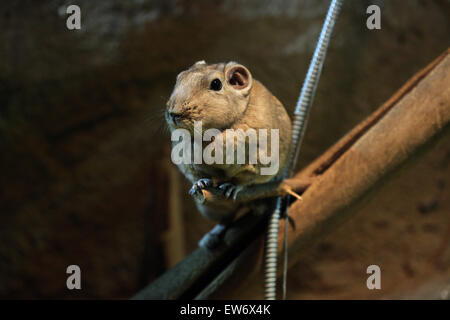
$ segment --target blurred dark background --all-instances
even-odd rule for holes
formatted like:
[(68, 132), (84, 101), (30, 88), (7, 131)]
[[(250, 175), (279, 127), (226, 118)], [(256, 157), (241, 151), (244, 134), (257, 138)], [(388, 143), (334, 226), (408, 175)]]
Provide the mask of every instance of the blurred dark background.
[[(3, 1), (0, 5), (0, 133), (0, 298), (128, 298), (195, 248), (198, 240), (212, 225), (197, 213), (192, 200), (187, 195), (189, 185), (170, 162), (169, 136), (164, 124), (163, 111), (177, 74), (199, 60), (214, 62), (235, 60), (242, 63), (280, 99), (291, 115), (329, 3), (324, 0), (218, 0), (38, 1)], [(437, 297), (446, 293), (440, 289), (450, 284), (450, 140), (447, 135), (412, 165), (403, 169), (344, 226), (309, 250), (290, 273), (289, 298), (344, 298)], [(450, 44), (450, 0), (401, 0), (379, 1), (346, 0), (332, 40), (302, 151), (299, 168), (311, 161), (385, 101), (410, 77), (443, 52)], [(382, 291), (374, 292), (366, 289), (366, 267), (377, 263), (382, 269)], [(383, 29), (371, 31), (366, 28), (366, 7), (371, 4), (381, 5)], [(82, 290), (69, 291), (66, 287), (66, 267), (72, 264), (80, 265), (82, 272)], [(81, 7), (81, 30), (66, 29), (66, 7), (75, 3)]]

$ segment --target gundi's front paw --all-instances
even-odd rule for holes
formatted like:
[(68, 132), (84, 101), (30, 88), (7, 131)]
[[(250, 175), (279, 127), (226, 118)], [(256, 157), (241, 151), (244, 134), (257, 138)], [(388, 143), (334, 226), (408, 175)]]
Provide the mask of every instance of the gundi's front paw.
[(189, 192), (190, 195), (193, 196), (197, 195), (202, 192), (200, 191), (202, 190), (213, 186), (213, 182), (211, 179), (205, 178), (201, 178), (203, 179), (200, 179), (194, 183)]
[[(237, 186), (231, 183), (223, 183), (217, 187), (225, 198), (229, 199), (236, 200), (238, 193), (244, 188), (241, 186)], [(202, 190), (214, 187), (214, 184), (212, 180), (208, 178), (202, 178), (195, 182), (191, 188), (189, 194), (194, 197), (201, 195)]]
[(238, 193), (244, 188), (241, 186), (237, 186), (231, 183), (224, 183), (218, 186), (218, 188), (223, 192), (223, 194), (226, 198), (236, 200)]

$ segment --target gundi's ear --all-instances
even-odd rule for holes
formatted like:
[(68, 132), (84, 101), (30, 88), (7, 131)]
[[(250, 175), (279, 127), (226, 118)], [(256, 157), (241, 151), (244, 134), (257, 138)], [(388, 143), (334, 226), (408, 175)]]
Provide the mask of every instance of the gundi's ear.
[(202, 65), (206, 65), (206, 64), (205, 60), (199, 60), (201, 61), (196, 61), (198, 62), (194, 63), (193, 67), (197, 67)]
[(228, 84), (235, 89), (240, 91), (244, 94), (248, 93), (251, 88), (252, 84), (252, 76), (248, 69), (242, 65), (238, 64), (231, 64), (233, 65), (227, 66), (225, 74)]

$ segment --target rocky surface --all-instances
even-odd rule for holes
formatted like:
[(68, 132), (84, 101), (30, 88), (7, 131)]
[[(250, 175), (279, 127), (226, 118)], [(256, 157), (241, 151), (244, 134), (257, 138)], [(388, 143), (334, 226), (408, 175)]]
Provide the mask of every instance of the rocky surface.
[[(246, 65), (292, 112), (327, 6), (328, 1), (202, 1), (109, 1), (105, 2), (77, 1), (82, 11), (82, 30), (69, 32), (65, 27), (67, 1), (45, 0), (38, 5), (31, 1), (4, 2), (0, 6), (0, 133), (2, 175), (0, 179), (0, 298), (128, 298), (170, 265), (163, 243), (168, 224), (169, 137), (163, 124), (162, 111), (177, 73), (198, 60), (217, 61), (236, 60)], [(410, 168), (406, 168), (365, 206), (357, 217), (305, 254), (305, 258), (290, 272), (291, 298), (370, 298), (407, 296), (417, 288), (436, 278), (448, 280), (449, 261), (449, 141), (447, 137)], [(445, 0), (427, 1), (375, 1), (382, 7), (382, 30), (370, 32), (365, 26), (365, 9), (372, 1), (349, 0), (345, 3), (329, 52), (305, 139), (299, 166), (304, 166), (375, 109), (409, 78), (449, 46), (450, 22), (450, 2)], [(211, 225), (197, 214), (191, 199), (183, 194), (181, 198), (184, 217), (186, 250), (192, 250), (201, 236)], [(385, 291), (373, 293), (365, 288), (365, 267), (379, 262), (386, 271)], [(70, 291), (65, 288), (66, 266), (77, 263), (82, 269), (82, 291)], [(181, 190), (188, 191), (188, 184), (180, 176)]]

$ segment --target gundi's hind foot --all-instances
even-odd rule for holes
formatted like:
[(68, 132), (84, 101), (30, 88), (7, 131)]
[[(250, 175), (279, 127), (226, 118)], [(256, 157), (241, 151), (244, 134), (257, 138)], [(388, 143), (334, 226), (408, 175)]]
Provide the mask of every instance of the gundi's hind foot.
[(198, 243), (199, 246), (202, 247), (206, 248), (210, 250), (214, 249), (219, 246), (222, 242), (226, 231), (227, 230), (227, 226), (223, 224), (217, 224), (214, 228), (204, 235)]
[[(226, 232), (228, 224), (227, 222), (223, 222), (218, 224), (210, 231), (202, 237), (198, 244), (199, 246), (212, 250), (218, 247), (223, 241), (224, 236)], [(241, 186), (237, 186), (233, 184), (229, 183), (223, 183), (217, 187), (222, 193), (225, 198), (236, 200), (237, 194), (244, 188)], [(205, 189), (214, 187), (214, 184), (212, 180), (207, 178), (202, 178), (195, 182), (191, 188), (189, 192), (190, 195), (195, 197)]]

